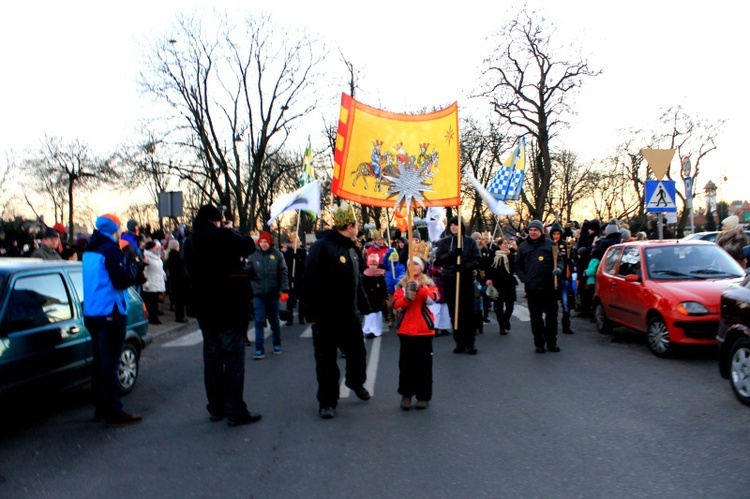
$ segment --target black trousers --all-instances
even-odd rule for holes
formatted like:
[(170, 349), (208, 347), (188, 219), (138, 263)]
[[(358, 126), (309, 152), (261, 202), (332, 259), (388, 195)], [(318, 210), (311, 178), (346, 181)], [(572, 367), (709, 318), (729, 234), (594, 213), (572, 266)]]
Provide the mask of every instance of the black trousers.
[(546, 342), (547, 347), (553, 347), (557, 345), (557, 335), (558, 325), (557, 321), (558, 301), (558, 296), (559, 292), (555, 290), (548, 290), (536, 291), (526, 290), (526, 294), (528, 305), (531, 325), (535, 347), (544, 347)]
[[(445, 300), (448, 306), (452, 324), (454, 327), (453, 335), (457, 348), (462, 349), (469, 349), (474, 348), (475, 342), (476, 328), (474, 308), (474, 293), (473, 278), (470, 273), (465, 272), (460, 275), (459, 286), (461, 288), (457, 291), (456, 286), (456, 276), (447, 276), (443, 278), (445, 296)], [(456, 292), (459, 296), (458, 325), (458, 329), (455, 328), (455, 314)]]
[(316, 365), (316, 373), (318, 384), (317, 398), (320, 407), (336, 407), (339, 399), (339, 388), (340, 370), (338, 366), (337, 358), (339, 349), (346, 355), (345, 382), (346, 386), (352, 389), (357, 389), (363, 386), (366, 380), (366, 351), (363, 333), (359, 319), (355, 314), (347, 316), (325, 321), (318, 320), (312, 327), (314, 349)]
[(225, 414), (231, 416), (244, 414), (248, 411), (244, 399), (245, 363), (245, 345), (246, 333), (249, 325), (248, 321), (240, 321), (232, 325), (217, 325), (198, 319), (203, 338), (204, 382), (208, 403), (207, 408), (210, 413), (218, 415)]
[(514, 301), (512, 297), (505, 300), (499, 300), (495, 301), (495, 305), (496, 315), (499, 323), (503, 326), (503, 321), (509, 322), (514, 310)]
[(119, 388), (118, 367), (126, 333), (126, 317), (122, 316), (112, 317), (85, 317), (84, 322), (90, 334), (93, 350), (92, 388), (96, 416), (105, 418), (114, 416), (121, 411), (123, 407), (119, 395)]
[(398, 393), (407, 397), (416, 396), (417, 401), (430, 401), (432, 394), (432, 373), (433, 355), (432, 342), (433, 336), (412, 336), (399, 334), (400, 347), (399, 360), (399, 382)]
[(142, 291), (141, 295), (149, 315), (149, 322), (154, 323), (158, 322), (159, 306), (159, 299), (160, 293), (156, 292), (152, 292)]

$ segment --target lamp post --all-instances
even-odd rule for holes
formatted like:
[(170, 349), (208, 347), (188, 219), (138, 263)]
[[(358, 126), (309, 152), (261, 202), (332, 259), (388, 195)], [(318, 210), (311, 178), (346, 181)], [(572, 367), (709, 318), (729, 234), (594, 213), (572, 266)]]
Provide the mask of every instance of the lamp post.
[(715, 184), (710, 180), (709, 180), (707, 184), (703, 187), (706, 194), (707, 211), (711, 213), (712, 217), (713, 217), (716, 210), (716, 196), (717, 188)]

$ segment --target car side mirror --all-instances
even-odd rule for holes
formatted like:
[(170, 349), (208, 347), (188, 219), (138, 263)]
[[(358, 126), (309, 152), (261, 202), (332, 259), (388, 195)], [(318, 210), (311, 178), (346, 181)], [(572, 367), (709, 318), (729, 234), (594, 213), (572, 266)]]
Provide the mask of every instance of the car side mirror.
[(636, 274), (629, 274), (625, 276), (625, 278), (626, 282), (630, 282), (634, 283), (636, 282), (640, 282), (640, 277)]

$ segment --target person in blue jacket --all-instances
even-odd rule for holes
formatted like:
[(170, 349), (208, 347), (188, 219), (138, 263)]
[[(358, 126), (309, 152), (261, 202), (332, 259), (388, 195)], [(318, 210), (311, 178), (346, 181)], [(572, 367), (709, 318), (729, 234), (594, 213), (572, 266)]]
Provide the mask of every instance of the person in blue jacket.
[(89, 332), (93, 348), (93, 370), (92, 387), (95, 405), (94, 421), (104, 420), (107, 426), (116, 427), (139, 423), (142, 418), (138, 415), (125, 411), (119, 397), (118, 366), (126, 334), (128, 299), (127, 289), (137, 283), (138, 269), (134, 266), (126, 264), (124, 255), (117, 242), (120, 232), (120, 221), (115, 215), (105, 214), (96, 219), (96, 228), (83, 254), (82, 260), (84, 299), (84, 322)]
[(399, 252), (392, 248), (386, 252), (381, 263), (386, 270), (385, 275), (386, 287), (388, 295), (387, 305), (388, 325), (390, 327), (394, 326), (395, 317), (393, 309), (393, 297), (397, 283), (401, 280), (406, 271), (405, 267), (401, 262)]

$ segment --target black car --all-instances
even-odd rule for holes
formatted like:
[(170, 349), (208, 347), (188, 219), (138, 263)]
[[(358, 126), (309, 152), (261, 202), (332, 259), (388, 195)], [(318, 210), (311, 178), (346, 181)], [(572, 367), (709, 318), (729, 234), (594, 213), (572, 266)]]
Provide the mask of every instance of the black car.
[(743, 280), (738, 283), (728, 285), (722, 293), (720, 310), (721, 316), (717, 334), (717, 339), (719, 351), (719, 368), (721, 376), (730, 380), (730, 385), (737, 398), (744, 404), (750, 406), (750, 274), (747, 274)]
[[(0, 398), (67, 388), (83, 384), (91, 380), (93, 353), (91, 339), (83, 319), (83, 300), (82, 267), (80, 262), (52, 261), (24, 258), (0, 258)], [(123, 394), (132, 390), (138, 378), (140, 353), (151, 342), (146, 311), (140, 296), (131, 288), (129, 292), (128, 320), (125, 344), (122, 352), (119, 373), (120, 390)]]

